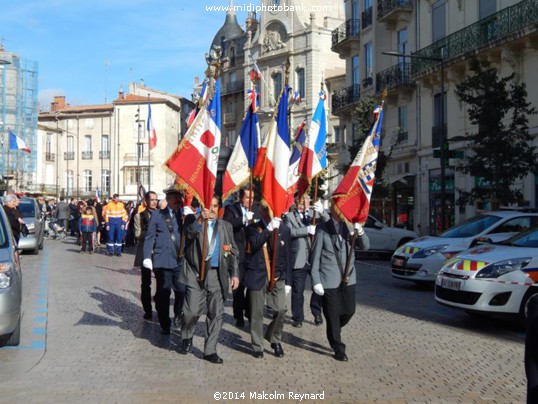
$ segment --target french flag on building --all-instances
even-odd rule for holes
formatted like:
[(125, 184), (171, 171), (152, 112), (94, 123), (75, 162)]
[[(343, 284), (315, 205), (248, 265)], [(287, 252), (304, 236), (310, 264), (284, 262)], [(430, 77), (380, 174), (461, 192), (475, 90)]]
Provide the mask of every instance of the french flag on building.
[(260, 128), (257, 113), (256, 114), (257, 107), (256, 94), (255, 90), (251, 90), (249, 97), (255, 97), (249, 107), (242, 125), (239, 138), (235, 145), (224, 175), (223, 180), (222, 199), (225, 200), (249, 180), (250, 175), (256, 161), (259, 141), (260, 137)]
[(369, 134), (350, 167), (331, 197), (334, 199), (336, 211), (343, 219), (349, 223), (359, 223), (364, 224), (368, 216), (372, 191), (375, 179), (375, 173), (380, 143), (382, 121), (383, 119), (383, 104), (374, 110), (375, 120)]
[(151, 113), (151, 106), (150, 101), (148, 96), (148, 111), (147, 126), (147, 130), (149, 134), (149, 149), (151, 150), (156, 147), (157, 141), (157, 137), (153, 122), (152, 116)]
[(209, 88), (209, 94), (185, 136), (175, 151), (164, 164), (177, 175), (176, 181), (198, 199), (202, 208), (209, 208), (216, 183), (219, 154), (221, 142), (221, 118), (220, 95), (220, 84), (218, 79)]
[(300, 198), (308, 189), (313, 179), (320, 174), (327, 166), (326, 140), (327, 130), (327, 117), (325, 107), (326, 93), (322, 91), (319, 95), (320, 97), (308, 131), (307, 139), (298, 168), (300, 177), (298, 184), (298, 194)]
[(288, 200), (285, 211), (289, 210), (295, 199), (295, 193), (298, 186), (298, 182), (300, 178), (300, 174), (298, 170), (303, 148), (306, 140), (305, 129), (306, 123), (307, 122), (303, 121), (298, 128), (296, 132), (295, 141), (293, 145), (289, 164), (288, 173), (288, 187), (287, 191), (288, 195)]
[(26, 144), (23, 139), (22, 139), (15, 134), (10, 130), (9, 131), (9, 149), (12, 150), (20, 150), (24, 151), (28, 153), (31, 153), (31, 151)]
[(284, 90), (280, 97), (277, 111), (273, 117), (269, 128), (262, 182), (262, 202), (268, 206), (272, 217), (281, 217), (286, 210), (287, 200), (288, 176), (288, 170), (290, 158), (290, 139), (288, 123), (288, 99), (289, 87), (287, 84)]

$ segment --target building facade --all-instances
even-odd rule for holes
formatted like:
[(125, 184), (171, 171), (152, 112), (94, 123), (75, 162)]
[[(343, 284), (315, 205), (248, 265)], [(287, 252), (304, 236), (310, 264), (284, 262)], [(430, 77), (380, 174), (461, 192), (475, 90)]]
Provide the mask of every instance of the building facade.
[[(451, 150), (468, 153), (465, 133), (477, 131), (470, 125), (466, 105), (459, 102), (454, 92), (456, 85), (465, 79), (469, 73), (468, 58), (472, 55), (491, 61), (503, 77), (515, 72), (517, 82), (526, 82), (529, 101), (536, 107), (538, 103), (538, 84), (535, 79), (538, 53), (537, 42), (538, 0), (479, 0), (463, 1), (433, 0), (346, 0), (346, 22), (333, 32), (332, 49), (346, 60), (346, 87), (333, 92), (333, 113), (340, 116), (340, 125), (353, 133), (353, 108), (364, 97), (371, 95), (379, 97), (385, 89), (388, 93), (385, 99), (385, 117), (383, 125), (382, 149), (391, 156), (383, 177), (391, 189), (390, 197), (376, 201), (379, 214), (386, 223), (405, 226), (416, 230), (423, 234), (433, 234), (478, 212), (489, 202), (474, 206), (458, 205), (459, 190), (469, 191), (481, 180), (454, 170), (460, 160), (451, 158), (443, 168), (437, 156), (444, 135)], [(522, 189), (530, 207), (536, 207), (537, 198), (536, 175), (529, 175), (514, 186)], [(538, 116), (529, 116), (529, 131), (535, 138), (538, 134)], [(440, 217), (443, 193), (447, 220), (443, 225)], [(344, 136), (346, 142), (352, 140), (352, 136)], [(413, 55), (405, 58), (402, 54)]]

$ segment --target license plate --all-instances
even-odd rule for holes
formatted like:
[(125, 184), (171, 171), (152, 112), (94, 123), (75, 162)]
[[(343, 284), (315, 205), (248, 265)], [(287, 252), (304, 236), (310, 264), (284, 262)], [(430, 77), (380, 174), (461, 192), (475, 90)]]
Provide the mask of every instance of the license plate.
[(405, 268), (406, 262), (406, 260), (401, 258), (393, 258), (392, 263), (393, 266), (396, 267), (401, 268)]
[(441, 286), (444, 288), (459, 291), (463, 282), (459, 280), (447, 279), (442, 279)]

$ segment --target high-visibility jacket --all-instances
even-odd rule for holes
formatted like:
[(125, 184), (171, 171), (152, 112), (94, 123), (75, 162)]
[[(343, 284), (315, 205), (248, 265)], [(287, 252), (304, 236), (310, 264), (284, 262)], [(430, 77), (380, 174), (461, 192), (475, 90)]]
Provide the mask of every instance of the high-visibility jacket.
[(128, 215), (123, 203), (121, 202), (110, 201), (103, 209), (103, 213), (105, 220), (105, 222), (108, 224), (111, 218), (120, 218), (123, 223), (127, 222), (128, 218)]

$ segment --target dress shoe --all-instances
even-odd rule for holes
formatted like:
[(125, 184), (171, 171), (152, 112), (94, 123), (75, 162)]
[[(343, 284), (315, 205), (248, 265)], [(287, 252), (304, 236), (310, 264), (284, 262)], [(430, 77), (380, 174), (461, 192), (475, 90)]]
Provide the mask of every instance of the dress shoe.
[(284, 352), (282, 348), (280, 343), (272, 343), (271, 346), (272, 349), (274, 349), (275, 356), (278, 357), (282, 357), (284, 356)]
[(210, 355), (205, 355), (204, 354), (203, 359), (215, 364), (222, 364), (223, 362), (222, 358), (221, 358), (215, 353)]
[(319, 326), (323, 324), (323, 318), (320, 316), (315, 316), (314, 322), (316, 326)]
[(116, 256), (121, 257), (122, 254), (121, 253), (117, 253)]
[(253, 357), (256, 358), (263, 358), (264, 355), (263, 351), (254, 351), (253, 353)]
[(186, 339), (182, 340), (181, 348), (181, 352), (182, 354), (186, 354), (190, 352), (192, 348), (192, 338), (188, 339)]
[(339, 361), (348, 361), (348, 358), (345, 352), (344, 352), (339, 351), (335, 353), (334, 358)]
[(143, 317), (144, 320), (152, 320), (152, 313), (145, 313)]
[(245, 322), (243, 318), (240, 318), (236, 319), (235, 325), (238, 327), (243, 327), (245, 326)]
[(302, 322), (293, 322), (292, 326), (296, 328), (302, 328), (303, 324)]
[(170, 332), (170, 328), (165, 328), (161, 329), (161, 334), (164, 335), (170, 335), (171, 331)]

